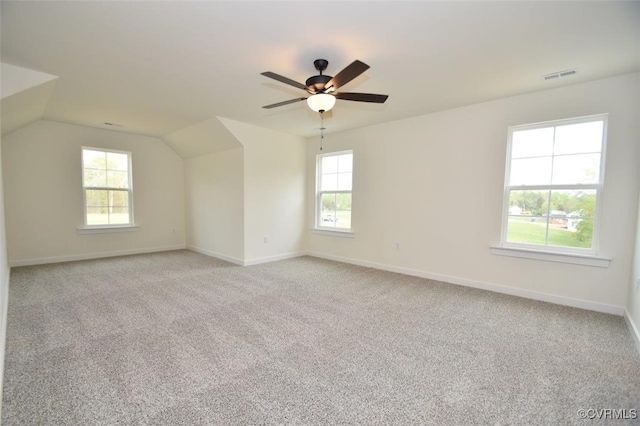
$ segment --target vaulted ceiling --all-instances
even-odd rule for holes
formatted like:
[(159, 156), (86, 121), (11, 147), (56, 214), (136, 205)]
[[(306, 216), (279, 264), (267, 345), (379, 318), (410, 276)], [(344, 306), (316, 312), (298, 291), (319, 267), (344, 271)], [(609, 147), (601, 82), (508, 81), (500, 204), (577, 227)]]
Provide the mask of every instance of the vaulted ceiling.
[[(302, 1), (114, 2), (1, 1), (1, 62), (59, 77), (40, 94), (47, 100), (41, 109), (41, 118), (98, 127), (108, 127), (128, 132), (176, 139), (189, 134), (191, 127), (213, 132), (220, 126), (212, 118), (223, 117), (306, 137), (318, 134), (319, 116), (301, 102), (266, 111), (261, 106), (302, 96), (306, 93), (259, 74), (270, 70), (303, 83), (316, 72), (312, 62), (320, 57), (330, 61), (326, 74), (333, 75), (357, 58), (372, 67), (344, 87), (345, 91), (389, 94), (385, 105), (340, 101), (324, 120), (329, 133), (495, 99), (640, 70), (640, 2), (490, 2)], [(544, 81), (542, 75), (577, 68), (574, 76)], [(21, 113), (21, 101), (8, 108), (3, 101), (3, 117)]]

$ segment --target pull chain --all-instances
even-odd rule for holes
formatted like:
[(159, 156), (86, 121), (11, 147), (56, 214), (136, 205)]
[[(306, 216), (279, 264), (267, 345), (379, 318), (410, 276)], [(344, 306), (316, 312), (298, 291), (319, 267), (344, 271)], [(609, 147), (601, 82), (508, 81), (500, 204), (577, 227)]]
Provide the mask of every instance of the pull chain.
[(323, 145), (322, 147), (324, 136), (324, 131), (325, 129), (323, 121), (323, 111), (320, 111), (321, 124), (320, 131), (321, 135), (320, 148), (321, 152), (323, 149)]

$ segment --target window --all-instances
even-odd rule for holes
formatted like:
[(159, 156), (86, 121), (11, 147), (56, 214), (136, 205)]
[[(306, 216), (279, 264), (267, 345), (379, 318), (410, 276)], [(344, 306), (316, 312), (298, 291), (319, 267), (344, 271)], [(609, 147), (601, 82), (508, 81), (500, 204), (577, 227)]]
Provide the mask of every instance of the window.
[(85, 225), (89, 227), (94, 226), (114, 226), (133, 225), (131, 163), (131, 152), (106, 150), (94, 148), (82, 148), (82, 155)]
[(594, 254), (597, 248), (598, 212), (599, 201), (602, 196), (603, 174), (607, 116), (599, 115), (509, 128), (507, 164), (504, 201), (502, 241), (502, 247), (529, 248), (574, 253)]
[(321, 228), (346, 231), (351, 229), (352, 180), (353, 151), (344, 151), (339, 153), (321, 154), (317, 156), (317, 190), (316, 213), (316, 227)]

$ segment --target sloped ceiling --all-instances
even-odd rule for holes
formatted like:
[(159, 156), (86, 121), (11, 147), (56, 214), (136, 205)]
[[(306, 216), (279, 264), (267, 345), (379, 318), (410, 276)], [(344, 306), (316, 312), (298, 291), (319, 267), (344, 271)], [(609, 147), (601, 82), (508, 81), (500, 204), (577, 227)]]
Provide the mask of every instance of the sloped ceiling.
[(6, 64), (0, 64), (0, 83), (1, 103), (0, 107), (1, 115), (0, 126), (2, 134), (8, 134), (29, 123), (42, 118), (46, 107), (54, 89), (57, 78), (56, 76), (27, 69)]
[(212, 118), (177, 131), (162, 138), (174, 151), (184, 158), (192, 158), (242, 146), (242, 145), (229, 131), (220, 121), (216, 116)]
[[(527, 2), (425, 2), (365, 1), (336, 2), (226, 1), (187, 2), (57, 2), (1, 1), (1, 62), (60, 76), (41, 115), (46, 119), (99, 127), (108, 122), (120, 125), (110, 129), (161, 137), (187, 157), (210, 149), (185, 142), (186, 135), (211, 132), (222, 139), (222, 147), (232, 143), (214, 118), (223, 117), (304, 137), (317, 136), (320, 118), (301, 102), (266, 111), (261, 106), (302, 96), (305, 92), (259, 75), (270, 70), (300, 82), (316, 73), (312, 61), (321, 57), (330, 61), (326, 74), (333, 75), (357, 58), (372, 67), (345, 87), (345, 91), (389, 94), (389, 100), (383, 105), (339, 101), (324, 123), (329, 133), (461, 106), (640, 70), (640, 2)], [(573, 77), (544, 81), (541, 75), (573, 68), (579, 71)], [(3, 106), (3, 116), (23, 106)], [(201, 138), (203, 144), (211, 144), (211, 138)]]
[(32, 88), (51, 81), (57, 79), (57, 76), (2, 63), (0, 66), (1, 83), (0, 88), (0, 94), (2, 99), (3, 99), (15, 94)]

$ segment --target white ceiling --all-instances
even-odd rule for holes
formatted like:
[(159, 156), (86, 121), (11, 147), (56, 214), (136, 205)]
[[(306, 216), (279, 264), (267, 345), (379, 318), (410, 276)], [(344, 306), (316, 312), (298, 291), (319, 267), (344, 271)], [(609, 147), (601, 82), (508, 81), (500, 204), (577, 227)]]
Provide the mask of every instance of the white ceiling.
[[(266, 111), (261, 106), (302, 96), (305, 92), (259, 75), (268, 70), (302, 82), (315, 73), (312, 60), (322, 57), (330, 62), (326, 74), (333, 75), (357, 58), (372, 68), (342, 88), (346, 91), (389, 94), (386, 105), (339, 101), (324, 120), (329, 133), (490, 100), (640, 70), (640, 2), (447, 2), (321, 1), (276, 2), (272, 1), (144, 2), (37, 2), (1, 1), (1, 62), (59, 76), (42, 116), (46, 119), (102, 127), (106, 121), (123, 126), (117, 130), (163, 137), (217, 116), (303, 136), (318, 135), (319, 117), (302, 102)], [(576, 76), (544, 82), (541, 75), (577, 67)]]

